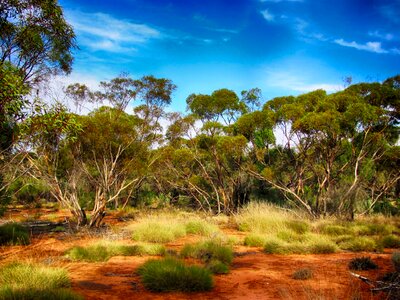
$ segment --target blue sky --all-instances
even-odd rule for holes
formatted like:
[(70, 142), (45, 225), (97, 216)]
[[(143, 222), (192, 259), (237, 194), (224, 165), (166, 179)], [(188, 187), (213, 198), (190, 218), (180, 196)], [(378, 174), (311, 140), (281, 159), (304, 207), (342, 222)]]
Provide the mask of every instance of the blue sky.
[(75, 51), (74, 71), (65, 82), (81, 82), (92, 86), (101, 80), (110, 80), (125, 71), (135, 78), (150, 74), (171, 79), (178, 87), (169, 110), (184, 111), (186, 106), (185, 99), (190, 93), (208, 93), (221, 88), (228, 88), (238, 92), (256, 87), (262, 88), (264, 100), (283, 95), (295, 95), (320, 88), (333, 92), (343, 87), (343, 77), (352, 76), (354, 82), (367, 81), (381, 81), (400, 72), (400, 0), (204, 0), (200, 1), (180, 0), (98, 0), (94, 1), (70, 0), (59, 0), (67, 20), (74, 28), (80, 50)]

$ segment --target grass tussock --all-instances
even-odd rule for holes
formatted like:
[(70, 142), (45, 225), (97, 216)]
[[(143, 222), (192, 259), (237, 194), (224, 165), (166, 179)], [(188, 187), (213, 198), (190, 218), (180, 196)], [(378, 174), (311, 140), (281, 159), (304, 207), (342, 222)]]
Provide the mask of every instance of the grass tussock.
[(155, 255), (165, 255), (166, 249), (163, 245), (155, 244), (147, 244), (125, 245), (120, 245), (108, 242), (101, 242), (96, 244), (85, 247), (74, 247), (67, 252), (66, 256), (72, 260), (77, 261), (96, 262), (100, 262), (109, 260), (112, 256), (132, 256)]
[(7, 223), (1, 226), (0, 227), (0, 245), (28, 245), (30, 242), (29, 234), (27, 229), (21, 225), (17, 223)]
[(175, 240), (188, 234), (194, 234), (204, 236), (210, 236), (220, 232), (218, 226), (209, 221), (203, 219), (196, 215), (182, 212), (179, 213), (171, 214), (166, 213), (158, 215), (152, 215), (140, 218), (139, 222), (128, 227), (128, 228), (132, 233), (132, 239), (137, 241), (161, 243), (167, 243)]
[(370, 257), (358, 257), (353, 259), (349, 262), (348, 266), (350, 270), (368, 270), (377, 269), (378, 267), (372, 260)]
[(70, 286), (70, 282), (66, 270), (58, 268), (52, 268), (30, 264), (13, 263), (1, 268), (0, 271), (0, 299), (82, 299), (81, 297), (68, 289)]
[(180, 253), (182, 257), (186, 258), (190, 257), (199, 259), (207, 263), (211, 261), (219, 261), (227, 265), (231, 264), (233, 260), (233, 252), (232, 247), (223, 244), (219, 242), (216, 242), (212, 240), (202, 242), (195, 244), (185, 244)]
[(139, 268), (138, 272), (145, 287), (151, 291), (158, 292), (180, 291), (185, 292), (207, 291), (212, 289), (214, 283), (211, 272), (207, 269), (197, 266), (186, 266), (182, 261), (172, 258), (167, 258), (160, 260), (149, 260)]

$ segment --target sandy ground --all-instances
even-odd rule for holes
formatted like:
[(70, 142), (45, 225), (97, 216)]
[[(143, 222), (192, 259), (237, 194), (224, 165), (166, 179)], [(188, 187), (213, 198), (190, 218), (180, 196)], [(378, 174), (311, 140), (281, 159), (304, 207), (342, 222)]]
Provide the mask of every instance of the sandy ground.
[[(63, 233), (51, 233), (33, 237), (31, 245), (25, 246), (0, 247), (0, 265), (15, 261), (29, 261), (40, 262), (51, 265), (65, 267), (69, 272), (72, 283), (72, 289), (88, 299), (228, 299), (297, 299), (385, 299), (385, 294), (372, 294), (368, 285), (350, 275), (348, 268), (349, 261), (354, 257), (369, 256), (378, 264), (379, 270), (363, 271), (356, 272), (374, 280), (385, 273), (394, 271), (390, 259), (392, 251), (387, 248), (384, 253), (345, 253), (314, 255), (271, 255), (263, 253), (260, 248), (254, 248), (238, 246), (234, 249), (236, 254), (229, 274), (215, 276), (215, 286), (212, 291), (200, 293), (154, 293), (146, 291), (135, 272), (138, 267), (151, 257), (113, 257), (108, 262), (98, 263), (70, 262), (63, 257), (66, 250), (73, 246), (80, 245), (87, 245), (100, 237), (87, 235), (82, 236)], [(293, 272), (302, 268), (310, 268), (313, 272), (313, 278), (306, 280), (298, 280), (292, 279)], [(167, 245), (168, 248), (177, 250), (186, 243), (196, 241), (197, 237), (193, 236), (188, 236)], [(127, 238), (126, 243), (132, 243)], [(227, 232), (232, 235), (234, 231)], [(238, 236), (243, 235), (237, 231)]]

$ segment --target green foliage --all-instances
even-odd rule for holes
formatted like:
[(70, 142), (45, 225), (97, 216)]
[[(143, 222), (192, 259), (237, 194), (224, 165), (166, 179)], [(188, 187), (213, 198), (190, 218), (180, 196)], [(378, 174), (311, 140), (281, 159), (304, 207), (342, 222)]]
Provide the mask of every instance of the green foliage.
[(0, 299), (81, 299), (81, 297), (66, 289), (70, 287), (70, 282), (67, 273), (64, 269), (44, 267), (30, 264), (14, 263), (0, 268)]
[(378, 267), (372, 260), (370, 257), (358, 257), (353, 259), (349, 262), (348, 266), (350, 270), (366, 270), (377, 269)]
[(137, 270), (145, 287), (150, 290), (156, 292), (180, 291), (187, 292), (207, 291), (212, 289), (213, 285), (213, 280), (210, 270), (196, 266), (187, 266), (181, 261), (171, 258), (168, 258), (160, 260), (149, 260)]
[(7, 223), (0, 226), (0, 245), (26, 245), (30, 243), (30, 241), (29, 234), (27, 229), (21, 225), (16, 223)]
[(3, 0), (0, 12), (0, 30), (1, 34), (0, 39), (2, 46), (0, 53), (0, 61), (6, 61), (15, 65), (20, 71), (25, 81), (34, 84), (38, 83), (45, 77), (55, 73), (70, 73), (73, 60), (72, 52), (75, 47), (75, 36), (72, 27), (65, 21), (62, 9), (56, 0), (42, 1), (29, 0), (23, 1)]
[(74, 247), (68, 251), (67, 250), (66, 256), (72, 260), (77, 261), (98, 262), (102, 261), (106, 261), (110, 258), (114, 256), (132, 256), (155, 255), (165, 255), (166, 251), (165, 247), (161, 245), (155, 244), (148, 244), (126, 245), (120, 245), (113, 243), (107, 243), (104, 242), (85, 247)]
[(323, 225), (319, 227), (319, 231), (324, 234), (333, 235), (331, 236), (336, 236), (348, 234), (352, 234), (353, 232), (350, 226), (346, 226), (333, 224), (323, 224)]
[(302, 268), (297, 270), (292, 274), (292, 278), (296, 280), (304, 280), (311, 279), (313, 277), (313, 273), (311, 269), (309, 268)]

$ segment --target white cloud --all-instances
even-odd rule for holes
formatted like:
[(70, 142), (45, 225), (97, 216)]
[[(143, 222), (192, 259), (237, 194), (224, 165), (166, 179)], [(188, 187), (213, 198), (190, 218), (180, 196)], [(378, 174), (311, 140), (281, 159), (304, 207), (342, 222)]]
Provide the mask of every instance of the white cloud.
[(310, 82), (314, 80), (309, 78), (303, 74), (296, 75), (297, 72), (293, 70), (289, 71), (278, 71), (275, 69), (266, 69), (266, 80), (263, 82), (269, 87), (278, 88), (303, 93), (310, 92), (315, 90), (322, 89), (328, 92), (338, 92), (344, 88), (339, 84), (330, 83), (322, 82)]
[(66, 10), (66, 16), (68, 20), (72, 25), (78, 37), (78, 43), (88, 47), (94, 50), (99, 50), (111, 52), (126, 52), (134, 50), (136, 46), (143, 44), (152, 39), (157, 39), (162, 37), (161, 32), (156, 29), (144, 24), (140, 24), (134, 23), (128, 20), (117, 19), (107, 14), (101, 13), (89, 13), (73, 10)]
[(261, 12), (262, 16), (263, 14), (264, 19), (265, 19), (270, 22), (274, 21), (275, 17), (273, 14), (271, 14), (267, 9), (262, 11)]
[(337, 39), (333, 42), (341, 46), (354, 48), (358, 50), (362, 50), (377, 53), (388, 53), (388, 51), (382, 48), (382, 47), (380, 42), (368, 42), (365, 44), (360, 44), (354, 41), (350, 42), (347, 42), (342, 39)]
[(377, 30), (368, 32), (368, 33), (369, 36), (385, 40), (390, 41), (394, 39), (394, 35), (390, 33), (382, 33)]

